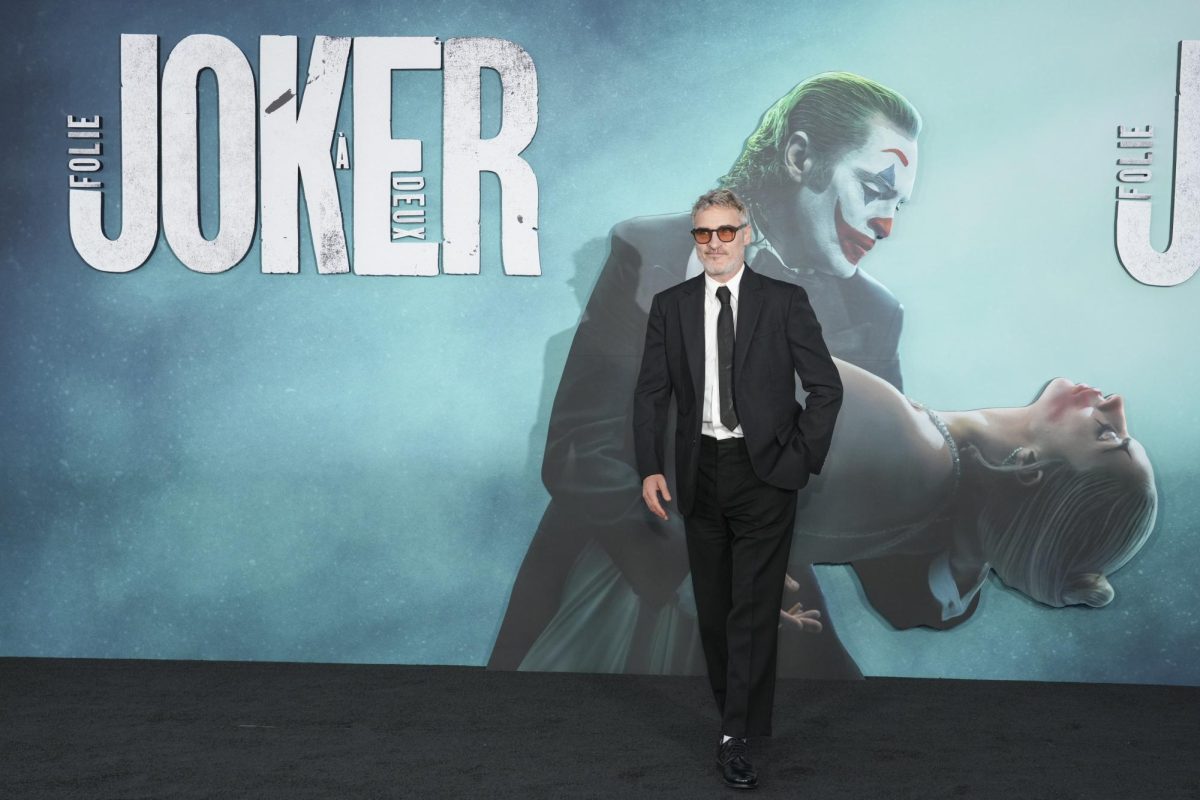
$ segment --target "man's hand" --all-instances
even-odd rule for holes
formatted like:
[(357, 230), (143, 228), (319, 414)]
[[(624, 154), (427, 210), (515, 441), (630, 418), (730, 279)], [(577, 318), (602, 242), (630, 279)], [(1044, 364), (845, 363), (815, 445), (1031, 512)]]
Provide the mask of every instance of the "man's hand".
[[(786, 626), (803, 633), (819, 633), (824, 629), (819, 619), (821, 612), (816, 609), (805, 611), (801, 603), (796, 603), (789, 609), (780, 609), (780, 628)], [(789, 575), (785, 575), (785, 592), (796, 592), (800, 587), (798, 582)]]
[(789, 609), (780, 609), (780, 628), (787, 626), (794, 630), (805, 633), (819, 633), (824, 629), (819, 619), (821, 612), (816, 609), (805, 611), (801, 603), (796, 603)]
[(672, 499), (668, 490), (664, 474), (655, 474), (644, 478), (642, 496), (649, 510), (656, 516), (663, 520), (668, 520), (668, 515), (658, 499), (660, 492), (663, 500), (668, 502)]

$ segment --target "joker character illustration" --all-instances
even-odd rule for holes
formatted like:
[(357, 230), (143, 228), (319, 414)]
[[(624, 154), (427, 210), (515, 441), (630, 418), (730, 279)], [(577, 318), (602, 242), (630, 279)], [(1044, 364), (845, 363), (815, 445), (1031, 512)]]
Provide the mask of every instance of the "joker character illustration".
[[(812, 477), (798, 504), (790, 562), (793, 570), (815, 563), (881, 562), (896, 566), (864, 582), (873, 605), (898, 629), (921, 625), (948, 629), (970, 618), (978, 608), (989, 573), (1031, 599), (1048, 606), (1106, 606), (1116, 594), (1109, 577), (1139, 553), (1153, 531), (1159, 505), (1154, 472), (1143, 445), (1130, 435), (1123, 397), (1061, 378), (1050, 380), (1032, 403), (1022, 407), (938, 412), (910, 400), (880, 378), (834, 358), (843, 388), (841, 411), (821, 473)], [(698, 670), (703, 658), (692, 635), (694, 611), (683, 601), (646, 611), (642, 600), (598, 543), (590, 542), (572, 570), (558, 611), (521, 664), (531, 670), (617, 671), (629, 654), (643, 647), (685, 672)]]
[[(677, 592), (688, 570), (682, 527), (676, 515), (664, 522), (648, 514), (641, 500), (641, 482), (634, 460), (631, 407), (652, 296), (702, 271), (690, 232), (689, 213), (626, 220), (613, 228), (608, 258), (585, 309), (569, 353), (552, 410), (541, 477), (552, 498), (522, 563), (489, 662), (489, 668), (517, 669), (563, 601), (563, 584), (587, 543), (596, 542), (641, 599), (638, 624), (651, 627), (654, 616), (681, 600)], [(849, 73), (822, 73), (800, 83), (767, 110), (728, 173), (718, 181), (748, 201), (752, 237), (745, 259), (755, 272), (804, 287), (832, 354), (902, 389), (898, 347), (904, 310), (894, 296), (861, 268), (893, 230), (897, 208), (910, 197), (916, 178), (921, 117), (904, 97), (872, 80)], [(820, 631), (819, 635), (782, 637), (780, 675), (862, 677), (835, 635), (811, 566), (793, 566), (789, 586), (795, 589), (783, 621), (790, 632)], [(695, 671), (645, 647), (634, 647), (615, 672), (674, 673)]]

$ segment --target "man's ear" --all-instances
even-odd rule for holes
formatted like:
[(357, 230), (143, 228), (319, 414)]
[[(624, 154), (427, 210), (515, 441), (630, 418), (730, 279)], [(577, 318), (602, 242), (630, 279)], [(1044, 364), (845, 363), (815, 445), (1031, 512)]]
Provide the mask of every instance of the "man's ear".
[(789, 135), (784, 151), (784, 163), (787, 174), (795, 183), (800, 183), (811, 173), (813, 166), (809, 137), (804, 131), (795, 131)]

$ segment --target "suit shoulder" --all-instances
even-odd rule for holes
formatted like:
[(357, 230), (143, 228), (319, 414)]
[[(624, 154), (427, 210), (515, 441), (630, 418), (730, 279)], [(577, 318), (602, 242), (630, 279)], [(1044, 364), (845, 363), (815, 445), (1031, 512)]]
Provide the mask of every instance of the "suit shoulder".
[[(622, 285), (631, 282), (642, 283), (644, 271), (658, 272), (666, 268), (667, 275), (653, 276), (650, 285), (658, 284), (660, 288), (677, 283), (685, 268), (690, 239), (688, 216), (677, 214), (633, 218), (618, 223), (610, 230), (608, 252), (604, 268), (598, 285), (614, 281)], [(644, 293), (640, 290), (647, 308), (652, 292)], [(682, 261), (679, 253), (683, 249)]]
[(613, 240), (623, 241), (641, 251), (667, 247), (681, 243), (690, 248), (691, 244), (690, 236), (691, 222), (690, 214), (685, 213), (637, 217), (617, 223), (611, 230), (610, 235)]
[(660, 302), (674, 302), (680, 297), (692, 291), (703, 283), (704, 276), (702, 274), (693, 277), (682, 282), (664, 289), (655, 295)]
[(685, 276), (693, 244), (690, 234), (690, 215), (685, 213), (634, 218), (616, 224), (611, 230), (608, 259), (597, 287), (612, 285), (612, 292), (622, 295), (636, 296), (637, 303), (645, 310), (649, 310), (651, 298), (659, 291), (678, 284)]
[(796, 283), (782, 280), (756, 273), (757, 278), (761, 281), (761, 285), (767, 292), (769, 297), (782, 298), (788, 298), (789, 300), (797, 294), (807, 299), (808, 293), (804, 287)]

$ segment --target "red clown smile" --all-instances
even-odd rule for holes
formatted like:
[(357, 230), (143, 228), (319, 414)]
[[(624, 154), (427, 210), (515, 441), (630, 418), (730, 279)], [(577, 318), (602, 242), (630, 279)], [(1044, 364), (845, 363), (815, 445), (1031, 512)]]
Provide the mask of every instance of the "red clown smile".
[(862, 233), (847, 223), (842, 214), (839, 199), (835, 206), (835, 225), (841, 251), (848, 262), (852, 265), (856, 265), (861, 259), (875, 244), (875, 238)]

